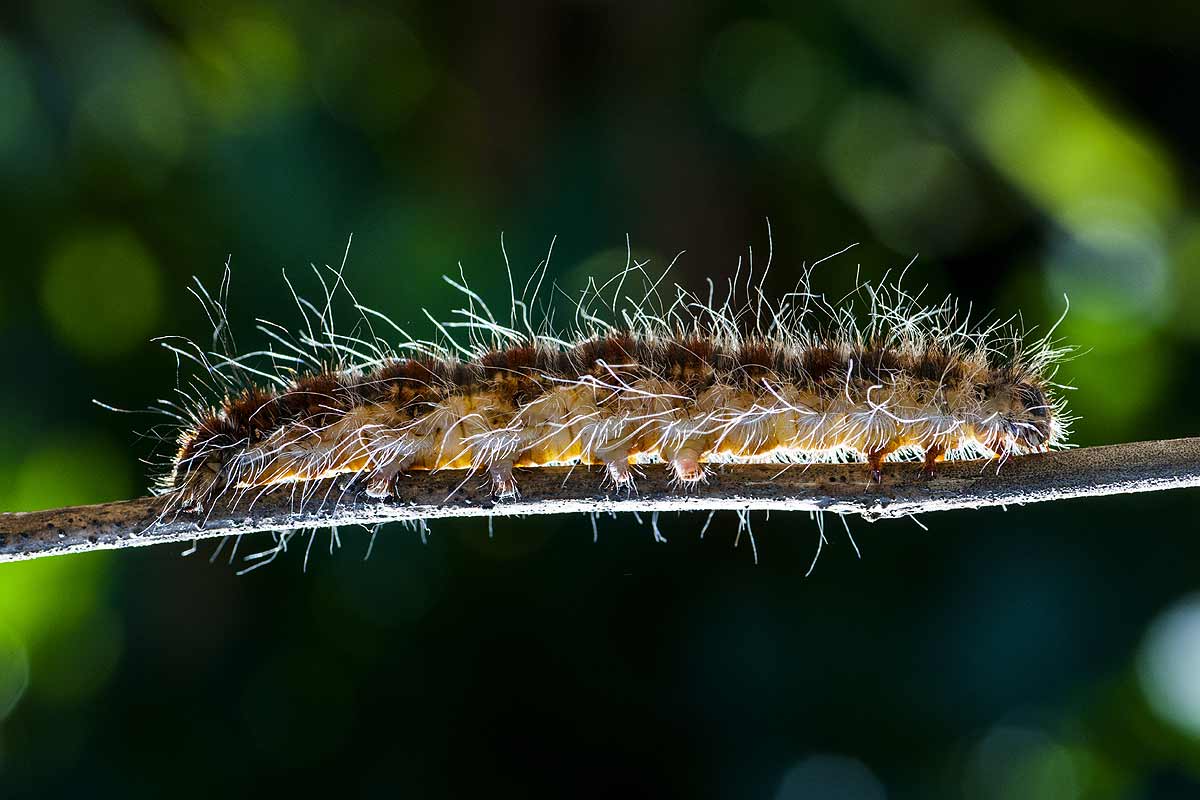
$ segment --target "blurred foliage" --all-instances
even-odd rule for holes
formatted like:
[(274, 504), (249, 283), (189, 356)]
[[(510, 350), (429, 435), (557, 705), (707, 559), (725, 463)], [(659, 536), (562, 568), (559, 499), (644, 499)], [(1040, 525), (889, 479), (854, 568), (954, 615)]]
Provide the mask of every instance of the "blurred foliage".
[[(917, 259), (906, 280), (1045, 327), (1071, 305), (1060, 332), (1087, 351), (1065, 367), (1081, 444), (1197, 433), (1200, 372), (1200, 219), (1195, 188), (1199, 115), (1186, 99), (1198, 76), (1200, 15), (1153, 4), (922, 2), (463, 5), (45, 0), (0, 11), (0, 169), (6, 266), (0, 272), (0, 331), (9, 390), (0, 394), (0, 509), (25, 510), (134, 496), (172, 446), (159, 417), (116, 414), (90, 402), (137, 410), (172, 394), (177, 364), (150, 337), (176, 333), (204, 341), (210, 324), (186, 289), (193, 274), (212, 287), (232, 259), (232, 318), (244, 348), (255, 348), (253, 318), (297, 321), (280, 270), (311, 290), (307, 264), (341, 264), (359, 298), (417, 332), (457, 299), (439, 276), (459, 271), (498, 308), (507, 296), (499, 238), (519, 274), (553, 250), (551, 271), (569, 291), (625, 262), (627, 233), (634, 257), (663, 267), (682, 250), (672, 276), (690, 287), (730, 277), (750, 245), (761, 260), (770, 218), (775, 258), (770, 289), (790, 289), (802, 264), (861, 243), (817, 270), (818, 287), (835, 294)], [(1152, 798), (1200, 793), (1200, 647), (1194, 493), (936, 517), (928, 528), (852, 525), (862, 562), (839, 531), (806, 581), (817, 528), (794, 515), (755, 522), (759, 567), (728, 520), (663, 519), (671, 544), (655, 546), (633, 519), (603, 520), (595, 546), (587, 519), (541, 520), (436, 524), (427, 544), (404, 531), (383, 531), (363, 564), (368, 536), (347, 530), (333, 555), (328, 532), (278, 562), (239, 579), (233, 573), (270, 540), (206, 546), (185, 560), (170, 548), (0, 566), (0, 796), (135, 796), (331, 789), (348, 794), (636, 794), (789, 797)]]

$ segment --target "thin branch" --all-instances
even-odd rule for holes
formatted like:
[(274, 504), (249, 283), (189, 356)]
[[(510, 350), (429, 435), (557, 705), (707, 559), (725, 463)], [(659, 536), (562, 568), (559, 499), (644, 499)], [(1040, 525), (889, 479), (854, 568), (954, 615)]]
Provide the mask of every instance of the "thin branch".
[(870, 520), (950, 510), (1009, 505), (1200, 486), (1200, 437), (1086, 448), (1010, 459), (1004, 462), (965, 461), (940, 465), (934, 479), (924, 479), (917, 463), (886, 463), (882, 484), (872, 485), (865, 464), (772, 465), (746, 464), (714, 466), (706, 484), (684, 490), (670, 480), (666, 469), (648, 465), (633, 497), (601, 490), (601, 472), (580, 467), (518, 470), (521, 499), (496, 501), (484, 476), (467, 476), (461, 471), (415, 473), (400, 485), (400, 496), (386, 501), (372, 500), (345, 486), (345, 479), (304, 486), (308, 502), (300, 502), (296, 484), (235, 506), (219, 505), (202, 518), (182, 512), (161, 520), (164, 499), (150, 498), (36, 512), (0, 514), (0, 561), (251, 533), (313, 527), (360, 525), (431, 518), (637, 511), (748, 510), (817, 511), (860, 515)]

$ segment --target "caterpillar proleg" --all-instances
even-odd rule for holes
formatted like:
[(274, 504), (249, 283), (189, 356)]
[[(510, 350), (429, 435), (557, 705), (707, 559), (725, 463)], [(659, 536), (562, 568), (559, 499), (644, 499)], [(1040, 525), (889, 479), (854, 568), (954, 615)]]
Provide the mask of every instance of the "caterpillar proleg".
[[(417, 339), (383, 313), (359, 303), (344, 280), (344, 268), (315, 268), (325, 293), (318, 303), (295, 297), (302, 324), (295, 334), (268, 322), (258, 326), (272, 343), (266, 350), (237, 354), (227, 320), (229, 265), (215, 298), (197, 281), (197, 293), (214, 323), (214, 348), (206, 349), (173, 337), (162, 343), (195, 366), (192, 387), (166, 405), (178, 425), (177, 450), (158, 486), (182, 510), (201, 511), (228, 492), (246, 496), (338, 476), (372, 497), (387, 498), (399, 482), (417, 480), (428, 470), (460, 469), (489, 479), (497, 499), (520, 492), (519, 468), (577, 464), (601, 469), (596, 481), (618, 491), (636, 491), (636, 465), (663, 464), (680, 484), (702, 492), (706, 472), (725, 462), (867, 461), (877, 481), (883, 460), (914, 459), (930, 474), (944, 458), (998, 459), (1065, 446), (1071, 420), (1054, 373), (1072, 351), (1049, 330), (1034, 337), (1016, 319), (977, 322), (953, 297), (931, 305), (902, 286), (903, 278), (860, 284), (852, 296), (832, 301), (812, 289), (812, 267), (799, 269), (793, 290), (774, 300), (764, 295), (764, 277), (733, 278), (718, 292), (712, 281), (700, 294), (668, 282), (670, 267), (657, 274), (633, 259), (606, 281), (592, 280), (574, 295), (559, 289), (571, 321), (557, 328), (550, 310), (535, 311), (548, 289), (549, 255), (522, 285), (509, 276), (508, 314), (499, 318), (461, 276), (447, 279), (465, 303), (441, 323), (431, 315), (436, 337)], [(335, 329), (333, 309), (338, 299), (354, 304), (356, 322), (347, 332)]]

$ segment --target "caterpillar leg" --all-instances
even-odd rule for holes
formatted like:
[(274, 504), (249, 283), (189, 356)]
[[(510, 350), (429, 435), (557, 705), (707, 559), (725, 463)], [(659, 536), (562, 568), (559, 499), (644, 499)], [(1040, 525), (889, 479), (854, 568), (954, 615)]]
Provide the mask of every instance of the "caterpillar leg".
[(380, 499), (386, 498), (394, 495), (397, 481), (402, 477), (404, 471), (411, 463), (411, 458), (394, 460), (375, 469), (368, 474), (364, 490), (365, 494), (369, 497)]
[(615, 488), (618, 493), (623, 490), (627, 490), (632, 494), (635, 488), (634, 477), (627, 454), (621, 453), (604, 460), (607, 476), (613, 483)]
[(499, 499), (516, 499), (520, 494), (512, 471), (514, 466), (511, 461), (496, 462), (487, 469), (492, 482), (492, 494)]
[(700, 461), (700, 453), (694, 448), (686, 446), (681, 449), (670, 459), (669, 463), (679, 481), (685, 484), (700, 482), (704, 477), (704, 469)]
[(885, 458), (897, 448), (891, 443), (880, 448), (867, 451), (867, 459), (872, 481), (876, 484), (882, 483), (882, 463)]
[(935, 445), (930, 445), (925, 450), (925, 456), (921, 471), (922, 478), (931, 479), (936, 475), (936, 464), (944, 460), (946, 450), (943, 446)]
[(1002, 435), (996, 435), (987, 441), (985, 445), (993, 454), (993, 458), (1000, 461), (1001, 464), (1014, 454), (1007, 438)]
[(212, 500), (219, 496), (229, 483), (223, 474), (223, 465), (215, 459), (207, 461), (184, 477), (173, 478), (177, 485), (172, 494), (172, 500), (183, 512), (201, 512), (211, 504)]

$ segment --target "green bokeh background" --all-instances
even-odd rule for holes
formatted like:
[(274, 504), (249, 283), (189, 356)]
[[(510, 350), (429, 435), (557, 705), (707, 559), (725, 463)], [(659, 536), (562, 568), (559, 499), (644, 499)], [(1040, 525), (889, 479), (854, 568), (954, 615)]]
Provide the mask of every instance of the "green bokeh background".
[[(1186, 4), (922, 2), (616, 4), (584, 2), (461, 5), (51, 0), (0, 10), (0, 364), (0, 510), (27, 510), (132, 497), (146, 490), (152, 419), (96, 407), (144, 408), (173, 390), (176, 362), (149, 339), (172, 332), (204, 340), (209, 324), (186, 288), (193, 274), (212, 287), (232, 258), (231, 316), (244, 348), (256, 346), (254, 317), (297, 323), (280, 270), (304, 282), (308, 264), (338, 264), (353, 233), (346, 275), (361, 300), (426, 333), (421, 305), (441, 313), (454, 298), (439, 276), (459, 271), (498, 305), (506, 295), (499, 235), (518, 271), (533, 268), (557, 234), (551, 272), (570, 288), (624, 264), (625, 239), (660, 266), (685, 249), (673, 276), (688, 285), (729, 277), (749, 245), (764, 253), (770, 218), (775, 254), (772, 290), (791, 286), (802, 265), (859, 242), (817, 274), (829, 292), (915, 261), (908, 282), (1045, 324), (1072, 305), (1060, 332), (1087, 351), (1067, 366), (1080, 445), (1200, 433), (1200, 198), (1198, 194), (1200, 15)], [(1200, 549), (1195, 491), (939, 515), (916, 524), (850, 522), (862, 559), (836, 524), (810, 578), (818, 528), (799, 514), (755, 521), (758, 565), (728, 519), (663, 518), (666, 546), (631, 519), (602, 519), (596, 544), (587, 519), (513, 520), (434, 524), (427, 543), (404, 529), (384, 530), (366, 562), (367, 535), (345, 530), (336, 552), (322, 533), (303, 572), (303, 547), (243, 578), (207, 544), (185, 559), (175, 546), (0, 566), (0, 797), (157, 797), (330, 791), (349, 796), (629, 795), (743, 797), (1158, 798), (1200, 796)]]

